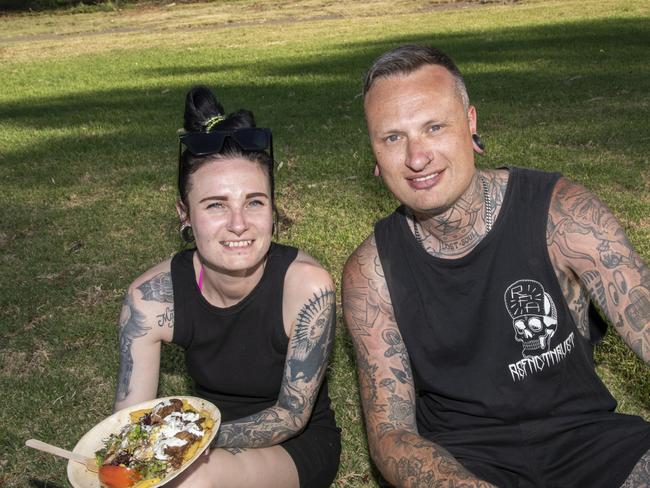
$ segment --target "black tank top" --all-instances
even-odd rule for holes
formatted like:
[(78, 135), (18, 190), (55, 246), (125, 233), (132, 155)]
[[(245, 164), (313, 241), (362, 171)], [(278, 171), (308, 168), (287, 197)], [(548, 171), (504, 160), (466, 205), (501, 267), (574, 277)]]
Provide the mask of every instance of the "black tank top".
[[(223, 421), (229, 421), (247, 416), (274, 405), (279, 395), (288, 343), (288, 338), (284, 330), (282, 308), (284, 279), (289, 266), (297, 257), (297, 248), (272, 243), (267, 256), (267, 260), (262, 278), (249, 295), (233, 306), (222, 308), (210, 304), (203, 296), (197, 286), (192, 259), (194, 250), (186, 250), (174, 256), (171, 263), (171, 269), (174, 297), (174, 321), (173, 342), (185, 348), (187, 369), (194, 382), (197, 395), (214, 403), (220, 409)], [(327, 391), (327, 380), (325, 379), (315, 405), (310, 423), (314, 423), (335, 426)]]
[(469, 254), (457, 259), (443, 259), (430, 256), (415, 239), (407, 224), (403, 206), (375, 225), (375, 237), (397, 322), (410, 357), (416, 392), (417, 421), (420, 432), (437, 432), (504, 424), (533, 419), (615, 409), (616, 403), (595, 373), (591, 344), (578, 331), (564, 298), (548, 254), (545, 232), (552, 190), (560, 175), (511, 167), (503, 206), (492, 230)]

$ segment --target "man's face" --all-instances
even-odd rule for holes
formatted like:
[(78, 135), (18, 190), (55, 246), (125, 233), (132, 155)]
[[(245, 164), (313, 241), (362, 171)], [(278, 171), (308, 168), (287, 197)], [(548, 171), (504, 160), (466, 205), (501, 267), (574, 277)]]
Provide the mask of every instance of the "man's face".
[(474, 159), (471, 135), (476, 130), (476, 113), (473, 106), (466, 111), (455, 86), (455, 78), (443, 66), (427, 65), (408, 75), (396, 75), (376, 80), (366, 95), (364, 108), (371, 144), (384, 182), (397, 199), (415, 211), (423, 214), (443, 212), (453, 205), (469, 187), (474, 173)]

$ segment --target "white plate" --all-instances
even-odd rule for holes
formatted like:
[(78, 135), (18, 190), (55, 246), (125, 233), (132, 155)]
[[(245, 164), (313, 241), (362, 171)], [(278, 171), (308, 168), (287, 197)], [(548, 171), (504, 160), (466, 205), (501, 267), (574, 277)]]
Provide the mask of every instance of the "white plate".
[[(85, 434), (77, 443), (72, 451), (94, 459), (96, 451), (104, 447), (104, 440), (112, 434), (118, 434), (122, 428), (130, 422), (129, 414), (134, 411), (153, 407), (160, 402), (174, 398), (187, 401), (192, 407), (198, 411), (204, 410), (209, 412), (214, 424), (207, 441), (198, 449), (194, 455), (177, 470), (173, 471), (161, 481), (151, 486), (150, 488), (158, 487), (176, 477), (194, 462), (210, 444), (217, 432), (221, 421), (221, 416), (217, 407), (208, 401), (203, 399), (189, 396), (173, 396), (146, 401), (119, 411), (102, 421)], [(67, 477), (74, 488), (101, 488), (97, 473), (89, 472), (83, 464), (70, 460), (67, 466)]]

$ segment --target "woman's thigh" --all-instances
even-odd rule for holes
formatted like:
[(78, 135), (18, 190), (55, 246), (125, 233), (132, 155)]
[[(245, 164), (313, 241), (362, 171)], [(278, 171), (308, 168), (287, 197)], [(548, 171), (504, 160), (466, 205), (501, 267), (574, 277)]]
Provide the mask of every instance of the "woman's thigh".
[(275, 488), (298, 488), (299, 482), (297, 469), (292, 459), (285, 449), (278, 445), (267, 448), (247, 449), (212, 449), (208, 455), (202, 456), (189, 468), (166, 486), (188, 488), (242, 488), (246, 487)]

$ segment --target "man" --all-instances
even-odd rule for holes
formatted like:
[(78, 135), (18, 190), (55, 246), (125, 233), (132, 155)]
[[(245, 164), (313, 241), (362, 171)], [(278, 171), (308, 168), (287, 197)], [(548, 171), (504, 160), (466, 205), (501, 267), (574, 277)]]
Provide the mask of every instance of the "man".
[(362, 400), (371, 454), (383, 476), (394, 486), (604, 487), (650, 486), (650, 425), (637, 417), (613, 413), (616, 403), (594, 372), (592, 346), (605, 332), (588, 303), (596, 302), (632, 350), (644, 361), (650, 364), (650, 271), (629, 243), (614, 216), (588, 190), (557, 175), (522, 169), (476, 170), (473, 157), (483, 149), (477, 130), (477, 112), (470, 102), (460, 73), (450, 58), (436, 49), (405, 45), (382, 55), (367, 73), (364, 86), (364, 108), (370, 140), (377, 161), (375, 171), (403, 206), (376, 224), (374, 233), (359, 246), (346, 263), (343, 278), (343, 303), (346, 322), (355, 347)]

